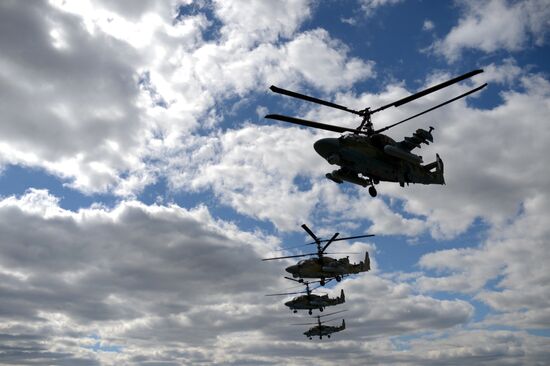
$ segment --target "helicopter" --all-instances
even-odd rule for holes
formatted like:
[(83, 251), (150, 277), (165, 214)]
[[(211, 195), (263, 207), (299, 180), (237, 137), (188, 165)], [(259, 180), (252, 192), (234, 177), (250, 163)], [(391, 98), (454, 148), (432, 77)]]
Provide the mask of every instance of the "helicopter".
[(333, 315), (339, 313), (346, 311), (346, 310), (335, 312), (329, 314), (321, 315), (316, 316), (317, 321), (313, 323), (304, 323), (292, 324), (295, 325), (303, 325), (318, 324), (305, 332), (303, 334), (307, 336), (311, 340), (315, 336), (319, 336), (319, 339), (322, 339), (323, 336), (327, 336), (327, 338), (330, 338), (332, 333), (340, 332), (346, 328), (344, 319), (343, 318), (341, 326), (335, 326), (323, 325), (324, 323), (329, 322), (336, 319), (332, 319), (324, 321), (319, 320), (321, 317)]
[(377, 193), (375, 186), (382, 181), (398, 182), (402, 188), (410, 183), (431, 184), (445, 184), (444, 173), (444, 163), (437, 153), (436, 160), (424, 165), (422, 157), (411, 152), (414, 148), (420, 148), (422, 144), (433, 142), (432, 127), (427, 130), (419, 128), (413, 134), (398, 142), (381, 132), (417, 117), (478, 91), (485, 87), (486, 83), (447, 101), (400, 121), (379, 129), (375, 129), (371, 120), (371, 116), (390, 107), (398, 107), (417, 99), (483, 72), (480, 68), (467, 73), (375, 109), (368, 107), (362, 110), (354, 110), (341, 105), (277, 87), (272, 85), (269, 90), (277, 93), (345, 111), (361, 117), (363, 122), (356, 128), (349, 128), (312, 121), (276, 114), (267, 114), (265, 118), (336, 132), (344, 134), (338, 138), (323, 138), (314, 143), (314, 150), (330, 164), (341, 168), (326, 174), (327, 178), (339, 184), (345, 181), (368, 188), (369, 193), (372, 197), (376, 197)]
[[(327, 279), (335, 279), (338, 283), (347, 275), (370, 271), (370, 259), (367, 251), (365, 254), (365, 260), (357, 264), (350, 264), (348, 257), (339, 259), (335, 259), (324, 255), (327, 254), (339, 254), (337, 253), (325, 253), (325, 250), (335, 241), (369, 237), (375, 236), (371, 234), (336, 239), (339, 233), (335, 233), (330, 239), (326, 240), (319, 239), (309, 228), (305, 223), (301, 226), (315, 241), (306, 245), (317, 244), (317, 252), (296, 255), (268, 258), (261, 259), (262, 261), (311, 256), (317, 256), (317, 258), (313, 258), (302, 260), (296, 264), (286, 268), (285, 271), (291, 273), (294, 278), (300, 278), (299, 282), (303, 282), (303, 278), (319, 278), (320, 285), (324, 286)], [(325, 242), (324, 246), (320, 245)]]
[(308, 310), (309, 315), (312, 315), (312, 309), (318, 309), (322, 312), (326, 306), (334, 306), (345, 302), (345, 297), (343, 289), (341, 290), (340, 297), (333, 298), (329, 298), (328, 295), (321, 295), (313, 294), (309, 286), (311, 284), (320, 281), (306, 282), (301, 282), (289, 277), (284, 277), (287, 279), (302, 283), (306, 286), (306, 290), (298, 292), (275, 294), (270, 294), (265, 296), (291, 295), (306, 292), (306, 295), (298, 296), (287, 302), (285, 302), (285, 306), (289, 307), (295, 314), (298, 309)]

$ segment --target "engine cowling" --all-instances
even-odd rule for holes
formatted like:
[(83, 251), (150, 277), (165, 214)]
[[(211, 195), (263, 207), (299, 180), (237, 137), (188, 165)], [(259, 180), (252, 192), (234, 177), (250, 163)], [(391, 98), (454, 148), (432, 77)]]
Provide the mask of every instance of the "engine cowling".
[(384, 152), (388, 154), (395, 157), (415, 164), (419, 164), (422, 163), (422, 157), (411, 153), (392, 145), (387, 145), (385, 146), (384, 147)]

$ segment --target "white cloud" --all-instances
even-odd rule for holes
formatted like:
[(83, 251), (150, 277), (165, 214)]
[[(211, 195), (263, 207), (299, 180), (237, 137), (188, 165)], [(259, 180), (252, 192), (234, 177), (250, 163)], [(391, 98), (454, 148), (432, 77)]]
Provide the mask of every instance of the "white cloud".
[[(417, 280), (418, 287), (424, 291), (448, 291), (468, 293), (497, 311), (499, 315), (489, 317), (486, 323), (493, 324), (517, 326), (523, 329), (548, 327), (548, 315), (550, 311), (550, 303), (548, 299), (550, 274), (545, 265), (550, 259), (546, 246), (550, 232), (546, 224), (549, 199), (547, 195), (540, 194), (525, 201), (522, 212), (512, 221), (494, 227), (482, 246), (465, 249), (454, 249), (441, 251), (424, 255), (419, 262), (422, 267), (441, 271), (442, 275), (438, 277), (421, 276)], [(495, 282), (492, 286), (486, 287), (489, 281)]]
[(426, 19), (423, 24), (422, 29), (422, 30), (426, 31), (430, 31), (434, 29), (435, 27), (433, 21)]
[(488, 53), (501, 49), (512, 51), (518, 51), (528, 47), (532, 38), (537, 46), (544, 44), (547, 34), (550, 29), (550, 9), (546, 0), (532, 0), (517, 2), (494, 0), (480, 1), (463, 1), (464, 14), (457, 25), (441, 40), (435, 42), (432, 46), (435, 51), (443, 55), (450, 61), (456, 61), (464, 49), (476, 49)]
[(377, 9), (383, 6), (392, 5), (398, 4), (399, 3), (403, 1), (404, 0), (359, 0), (360, 6), (361, 4), (361, 9), (365, 12), (367, 16), (372, 16)]
[[(126, 15), (124, 4), (78, 2), (54, 2), (49, 6), (43, 3), (30, 4), (2, 3), (2, 49), (0, 77), (2, 81), (3, 138), (0, 142), (1, 164), (19, 164), (42, 168), (69, 181), (71, 186), (86, 192), (114, 192), (121, 195), (132, 195), (154, 181), (164, 167), (154, 166), (153, 161), (163, 161), (199, 127), (213, 127), (220, 119), (218, 107), (225, 98), (266, 89), (270, 83), (307, 83), (326, 90), (343, 88), (372, 75), (372, 63), (349, 57), (347, 48), (320, 29), (296, 34), (302, 21), (309, 16), (308, 2), (293, 1), (275, 6), (272, 2), (251, 2), (244, 17), (235, 4), (220, 2), (213, 5), (224, 37), (216, 42), (204, 41), (203, 36), (213, 24), (204, 14), (186, 14), (174, 23), (176, 4), (162, 6), (152, 1), (141, 2)], [(307, 62), (302, 60), (306, 48), (311, 59)]]
[[(186, 153), (190, 157), (181, 161), (195, 161), (186, 169), (178, 162), (168, 172), (177, 187), (210, 188), (225, 202), (242, 213), (273, 222), (280, 228), (287, 230), (297, 223), (307, 222), (308, 215), (338, 217), (345, 219), (369, 219), (376, 233), (416, 235), (428, 230), (437, 238), (450, 238), (464, 232), (477, 218), (491, 225), (500, 225), (515, 216), (524, 199), (542, 193), (549, 184), (550, 172), (540, 157), (548, 154), (546, 129), (540, 128), (540, 122), (548, 114), (549, 82), (540, 75), (527, 73), (508, 60), (502, 65), (488, 65), (486, 74), (476, 77), (474, 86), (485, 81), (515, 88), (520, 84), (525, 91), (509, 90), (501, 94), (502, 102), (492, 109), (480, 110), (469, 106), (464, 99), (429, 114), (429, 123), (412, 122), (391, 130), (389, 134), (398, 140), (418, 127), (435, 126), (435, 143), (422, 149), (424, 160), (429, 163), (438, 151), (444, 161), (447, 186), (412, 186), (403, 188), (391, 183), (380, 183), (379, 193), (390, 198), (390, 204), (372, 198), (361, 188), (348, 185), (337, 186), (324, 178), (324, 174), (334, 169), (310, 148), (316, 139), (334, 134), (298, 128), (248, 126), (223, 133), (217, 138), (205, 139)], [(469, 89), (466, 83), (426, 97), (410, 105), (388, 110), (374, 121), (376, 126), (382, 126), (428, 108)], [(382, 105), (412, 93), (401, 86), (392, 85), (378, 95), (366, 93), (362, 95), (338, 94), (334, 101), (354, 108)], [(305, 114), (306, 119), (322, 121), (344, 121), (352, 127), (351, 119), (330, 110), (316, 108)], [(435, 74), (425, 85), (431, 85), (450, 78), (450, 74)], [(307, 182), (301, 193), (295, 185), (296, 178)], [(394, 210), (401, 209), (413, 216), (406, 219)], [(525, 149), (525, 141), (529, 141), (529, 149)], [(284, 217), (294, 217), (296, 221)]]

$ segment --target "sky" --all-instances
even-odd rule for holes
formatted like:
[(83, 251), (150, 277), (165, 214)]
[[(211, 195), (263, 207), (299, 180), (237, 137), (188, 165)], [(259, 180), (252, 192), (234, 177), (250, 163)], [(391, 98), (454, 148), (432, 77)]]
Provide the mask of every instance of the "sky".
[[(550, 63), (550, 4), (548, 0), (501, 1), (343, 0), (198, 0), (62, 0), (0, 1), (0, 364), (35, 365), (169, 365), (195, 364), (262, 365), (398, 364), (403, 365), (543, 365), (550, 359), (550, 163)], [(485, 69), (482, 74), (397, 108), (390, 108), (373, 116), (375, 129), (412, 115), (486, 82), (484, 90), (387, 131), (396, 140), (433, 125), (435, 142), (418, 150), (428, 163), (439, 153), (445, 164), (446, 185), (400, 185), (381, 182), (375, 199), (362, 187), (331, 182), (324, 175), (334, 169), (312, 150), (315, 140), (338, 135), (262, 118), (272, 112), (354, 128), (360, 123), (353, 115), (269, 92), (272, 84), (358, 109), (381, 106), (473, 69)], [(309, 320), (307, 313), (293, 314), (282, 304), (288, 299), (264, 296), (293, 286), (282, 277), (293, 260), (262, 262), (261, 258), (300, 251), (280, 249), (308, 242), (304, 222), (319, 236), (376, 234), (369, 238), (334, 244), (334, 250), (349, 252), (352, 263), (369, 251), (373, 270), (325, 287), (331, 297), (345, 289), (346, 329), (327, 340), (309, 340), (302, 334), (308, 327), (291, 325)]]

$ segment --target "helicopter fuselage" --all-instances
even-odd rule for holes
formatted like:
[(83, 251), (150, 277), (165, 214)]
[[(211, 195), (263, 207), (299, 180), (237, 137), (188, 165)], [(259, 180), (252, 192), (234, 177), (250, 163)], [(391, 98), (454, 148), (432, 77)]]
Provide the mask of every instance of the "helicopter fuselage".
[(311, 339), (314, 336), (319, 336), (321, 340), (323, 336), (326, 336), (330, 338), (330, 334), (338, 332), (341, 331), (345, 329), (345, 323), (343, 320), (341, 326), (333, 326), (323, 325), (321, 324), (313, 327), (308, 330), (309, 331), (304, 332), (304, 336), (305, 335)]
[(344, 303), (345, 299), (342, 289), (341, 297), (329, 298), (328, 295), (318, 295), (314, 294), (304, 295), (296, 297), (289, 301), (284, 304), (292, 310), (301, 310), (322, 309), (328, 306), (332, 306)]
[(381, 181), (398, 182), (402, 185), (410, 183), (431, 184), (444, 184), (442, 168), (442, 163), (439, 158), (436, 162), (422, 166), (422, 157), (400, 148), (394, 140), (384, 134), (377, 134), (370, 136), (365, 136), (353, 134), (348, 134), (337, 138), (325, 138), (315, 142), (314, 150), (331, 164), (341, 166), (340, 170), (327, 174), (327, 178), (340, 183), (346, 181), (364, 186), (375, 184)]
[(337, 280), (343, 276), (363, 272), (370, 270), (370, 260), (367, 252), (365, 255), (365, 261), (357, 264), (350, 264), (348, 258), (335, 259), (330, 257), (324, 256), (321, 258), (314, 258), (303, 260), (294, 265), (287, 267), (285, 270), (291, 274), (295, 278), (319, 278), (323, 280), (327, 278), (336, 278)]

